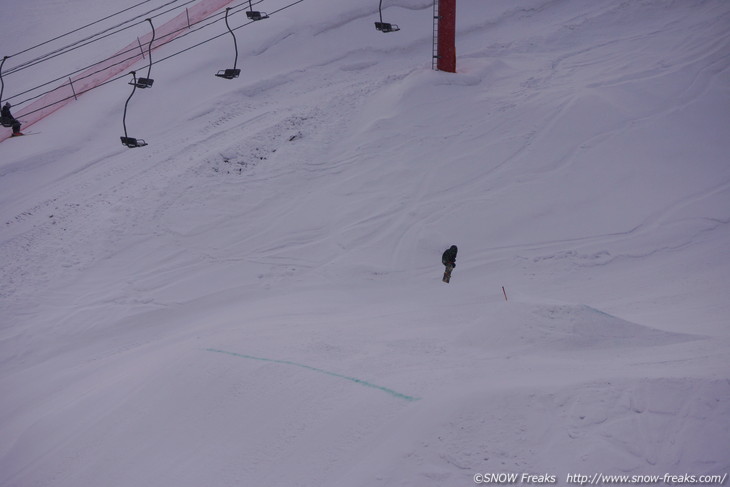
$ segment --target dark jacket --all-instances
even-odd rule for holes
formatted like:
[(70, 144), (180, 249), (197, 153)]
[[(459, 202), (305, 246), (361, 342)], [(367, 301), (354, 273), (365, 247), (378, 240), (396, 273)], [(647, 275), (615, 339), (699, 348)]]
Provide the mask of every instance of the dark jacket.
[(0, 116), (4, 119), (8, 121), (14, 121), (14, 118), (10, 111), (10, 107), (4, 105), (0, 111)]
[(454, 267), (458, 249), (457, 250), (457, 246), (453, 245), (443, 253), (442, 258), (442, 263), (445, 265), (451, 264)]
[(0, 111), (0, 121), (4, 127), (12, 127), (13, 133), (17, 135), (20, 131), (21, 125), (19, 121), (14, 118), (10, 110), (10, 106), (7, 104), (2, 107)]

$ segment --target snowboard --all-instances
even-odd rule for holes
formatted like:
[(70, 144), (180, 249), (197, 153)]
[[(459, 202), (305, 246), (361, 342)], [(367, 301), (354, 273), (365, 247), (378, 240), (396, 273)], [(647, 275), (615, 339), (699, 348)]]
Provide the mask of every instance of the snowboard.
[(452, 266), (445, 266), (445, 269), (442, 280), (443, 282), (448, 283), (450, 282), (451, 275), (453, 268)]

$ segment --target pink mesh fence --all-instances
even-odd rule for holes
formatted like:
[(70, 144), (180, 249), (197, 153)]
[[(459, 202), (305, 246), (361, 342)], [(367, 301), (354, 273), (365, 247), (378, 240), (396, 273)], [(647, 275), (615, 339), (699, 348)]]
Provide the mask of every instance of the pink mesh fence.
[[(76, 96), (97, 87), (123, 72), (145, 57), (141, 48), (146, 52), (152, 36), (152, 31), (122, 49), (102, 63), (98, 64), (71, 78), (71, 82), (58, 87), (21, 109), (15, 116), (23, 121), (24, 128), (38, 122), (74, 100)], [(221, 8), (233, 2), (233, 0), (201, 0), (200, 2), (175, 17), (161, 26), (155, 28), (155, 40), (152, 46), (152, 51), (163, 46), (184, 33), (189, 25), (195, 24), (208, 17)], [(0, 141), (4, 140), (10, 136), (10, 130), (0, 133)]]

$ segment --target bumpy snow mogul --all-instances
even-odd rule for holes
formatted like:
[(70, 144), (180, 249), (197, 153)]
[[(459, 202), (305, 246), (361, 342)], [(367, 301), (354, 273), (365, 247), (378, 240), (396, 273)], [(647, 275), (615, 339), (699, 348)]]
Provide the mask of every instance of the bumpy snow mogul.
[(442, 263), (445, 267), (445, 269), (442, 281), (446, 283), (450, 283), (451, 274), (455, 266), (455, 262), (458, 249), (456, 245), (453, 245), (443, 253), (442, 258)]

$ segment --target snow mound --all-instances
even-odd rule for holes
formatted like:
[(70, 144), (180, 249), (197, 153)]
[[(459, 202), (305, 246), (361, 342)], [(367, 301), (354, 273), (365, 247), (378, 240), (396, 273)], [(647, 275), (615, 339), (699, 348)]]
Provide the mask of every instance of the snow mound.
[(461, 336), (463, 343), (484, 343), (488, 349), (522, 351), (534, 350), (553, 351), (584, 351), (649, 347), (674, 344), (700, 339), (701, 337), (689, 334), (668, 332), (631, 322), (586, 305), (578, 304), (541, 304), (513, 303), (509, 306), (495, 307), (484, 319), (480, 319)]
[[(725, 419), (730, 413), (730, 386), (726, 380), (685, 379), (650, 379), (594, 381), (555, 390), (527, 388), (491, 390), (473, 390), (459, 395), (444, 397), (441, 401), (417, 404), (420, 409), (398, 425), (391, 424), (387, 441), (375, 446), (348, 475), (349, 479), (368, 478), (353, 485), (416, 485), (423, 486), (468, 485), (476, 472), (554, 474), (558, 485), (564, 484), (568, 473), (645, 474), (680, 474), (701, 472), (723, 475), (730, 467), (727, 451), (727, 440), (730, 429)], [(571, 457), (571, 470), (555, 469)], [(373, 472), (377, 472), (379, 483), (373, 483)]]

